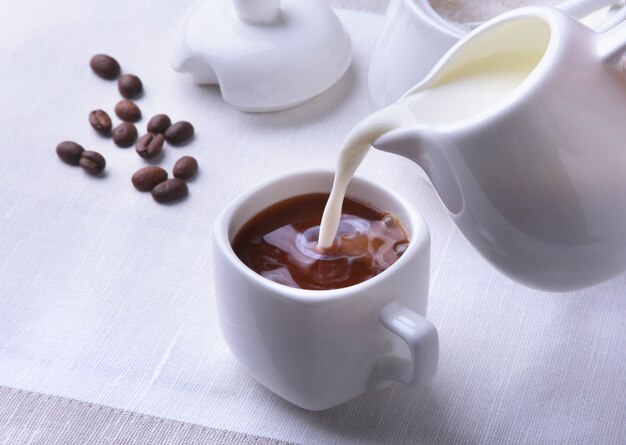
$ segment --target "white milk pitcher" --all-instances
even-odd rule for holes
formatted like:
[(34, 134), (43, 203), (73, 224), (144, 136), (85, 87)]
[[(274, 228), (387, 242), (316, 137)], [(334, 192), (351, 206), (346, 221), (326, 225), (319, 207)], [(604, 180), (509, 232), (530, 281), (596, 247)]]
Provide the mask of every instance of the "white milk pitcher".
[(376, 120), (396, 129), (378, 138), (373, 144), (375, 148), (407, 157), (422, 167), (459, 229), (487, 260), (508, 276), (525, 285), (546, 290), (561, 291), (583, 288), (610, 278), (626, 269), (626, 78), (619, 62), (626, 47), (626, 21), (602, 35), (589, 29), (567, 14), (550, 7), (529, 7), (508, 12), (485, 23), (464, 38), (449, 51), (424, 80), (406, 94), (398, 103), (376, 113)]
[[(455, 23), (442, 17), (440, 8), (449, 9), (454, 2), (442, 0), (394, 0), (387, 11), (384, 24), (372, 54), (368, 77), (370, 101), (374, 109), (379, 109), (396, 101), (410, 88), (425, 77), (444, 54), (457, 42), (482, 22), (466, 23)], [(558, 3), (557, 8), (577, 18), (587, 26), (598, 31), (608, 29), (626, 17), (626, 8), (624, 0), (535, 0), (535, 3)], [(505, 5), (533, 3), (529, 0), (516, 0), (505, 2), (491, 2), (491, 7), (496, 10)], [(436, 9), (432, 4), (439, 5)]]

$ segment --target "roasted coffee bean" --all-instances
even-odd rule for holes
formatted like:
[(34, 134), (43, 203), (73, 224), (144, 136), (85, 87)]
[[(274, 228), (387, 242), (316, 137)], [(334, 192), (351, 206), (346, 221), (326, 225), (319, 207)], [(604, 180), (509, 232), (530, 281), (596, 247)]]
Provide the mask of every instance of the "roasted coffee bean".
[(190, 156), (183, 156), (176, 162), (173, 168), (173, 176), (177, 178), (186, 180), (191, 178), (196, 174), (198, 167), (198, 163), (196, 159)]
[(160, 183), (153, 188), (151, 192), (152, 195), (155, 200), (160, 203), (164, 203), (180, 199), (184, 197), (188, 194), (188, 188), (186, 183), (183, 179), (173, 178)]
[(149, 159), (153, 158), (157, 156), (161, 153), (163, 147), (164, 141), (164, 137), (160, 134), (156, 134), (148, 133), (139, 138), (135, 146), (137, 152), (143, 159)]
[(149, 166), (140, 169), (132, 175), (131, 180), (135, 188), (141, 191), (150, 191), (157, 185), (167, 180), (168, 175), (167, 171), (160, 167), (156, 166)]
[(132, 146), (136, 142), (138, 134), (137, 130), (134, 124), (127, 122), (123, 122), (114, 129), (112, 133), (112, 138), (114, 142), (117, 146), (125, 148)]
[(136, 76), (131, 74), (125, 74), (120, 77), (118, 81), (118, 89), (121, 95), (127, 99), (131, 99), (135, 98), (140, 95), (143, 89), (142, 83), (140, 79)]
[(70, 165), (78, 166), (80, 161), (81, 155), (84, 151), (84, 148), (78, 144), (72, 141), (65, 141), (58, 144), (56, 149), (57, 154), (62, 161)]
[(105, 111), (101, 110), (93, 110), (89, 115), (89, 121), (91, 125), (95, 131), (102, 135), (109, 135), (112, 127), (112, 123), (110, 117)]
[(119, 75), (121, 70), (119, 63), (115, 59), (110, 56), (103, 54), (98, 54), (93, 56), (90, 62), (90, 65), (93, 71), (100, 77), (107, 80), (112, 80), (116, 79)]
[(171, 125), (165, 132), (165, 138), (167, 142), (173, 145), (177, 145), (182, 144), (188, 140), (193, 136), (194, 132), (194, 128), (191, 123), (185, 121), (181, 121)]
[(141, 119), (141, 111), (139, 107), (132, 101), (128, 99), (123, 99), (117, 103), (114, 110), (116, 115), (122, 120), (128, 122), (135, 122)]
[(163, 134), (169, 128), (171, 124), (171, 120), (167, 115), (163, 114), (159, 114), (151, 118), (147, 126), (147, 131), (151, 133), (159, 133)]
[(81, 156), (79, 164), (85, 171), (93, 175), (101, 174), (104, 171), (106, 163), (104, 157), (100, 154), (94, 151), (84, 151)]
[(393, 248), (395, 252), (398, 257), (402, 256), (406, 251), (408, 249), (409, 243), (407, 242), (399, 242), (395, 244)]

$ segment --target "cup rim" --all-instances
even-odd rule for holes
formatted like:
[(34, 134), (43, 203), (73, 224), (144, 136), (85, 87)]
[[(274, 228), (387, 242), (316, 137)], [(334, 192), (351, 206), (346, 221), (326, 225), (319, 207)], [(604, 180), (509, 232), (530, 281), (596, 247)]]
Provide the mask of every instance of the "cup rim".
[(274, 177), (254, 187), (241, 195), (232, 202), (223, 210), (215, 221), (214, 232), (215, 248), (219, 249), (229, 262), (235, 266), (244, 277), (272, 293), (297, 302), (312, 304), (323, 304), (343, 299), (361, 293), (378, 285), (384, 280), (391, 278), (395, 271), (409, 262), (419, 260), (418, 256), (422, 250), (418, 247), (430, 241), (430, 232), (425, 220), (415, 207), (399, 194), (383, 184), (360, 175), (355, 175), (352, 180), (378, 189), (397, 203), (406, 214), (408, 221), (403, 221), (403, 225), (410, 224), (411, 232), (409, 246), (405, 252), (393, 265), (376, 276), (357, 284), (343, 288), (326, 290), (313, 290), (289, 287), (270, 280), (260, 275), (251, 269), (239, 259), (232, 248), (229, 236), (229, 230), (234, 213), (248, 202), (268, 188), (278, 182), (285, 181), (298, 176), (334, 175), (335, 170), (330, 168), (307, 168)]

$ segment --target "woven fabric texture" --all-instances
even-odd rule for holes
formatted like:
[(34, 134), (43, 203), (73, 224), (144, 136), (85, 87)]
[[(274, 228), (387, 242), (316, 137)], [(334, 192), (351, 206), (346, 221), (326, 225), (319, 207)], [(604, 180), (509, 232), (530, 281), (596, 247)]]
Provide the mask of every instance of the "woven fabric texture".
[(183, 444), (194, 445), (209, 444), (232, 445), (289, 445), (288, 442), (206, 427), (199, 425), (175, 421), (56, 396), (47, 395), (0, 386), (0, 443), (14, 445), (28, 444), (33, 445), (94, 445), (105, 444), (116, 445), (139, 444)]

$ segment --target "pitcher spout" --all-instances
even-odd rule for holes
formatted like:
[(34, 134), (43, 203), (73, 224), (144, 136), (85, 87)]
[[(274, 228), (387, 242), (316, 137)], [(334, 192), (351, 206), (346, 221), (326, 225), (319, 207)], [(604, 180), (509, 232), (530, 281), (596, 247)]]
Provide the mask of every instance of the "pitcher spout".
[(376, 139), (372, 145), (376, 149), (405, 157), (419, 164), (416, 154), (422, 151), (432, 144), (433, 136), (429, 130), (429, 127), (425, 126), (413, 125), (414, 126), (399, 128), (388, 132)]
[(445, 145), (439, 135), (432, 127), (416, 125), (414, 126), (397, 129), (386, 133), (375, 140), (372, 146), (377, 149), (404, 157), (416, 163), (425, 173), (442, 202), (452, 214), (459, 214), (463, 208), (463, 197), (452, 165), (445, 150)]

